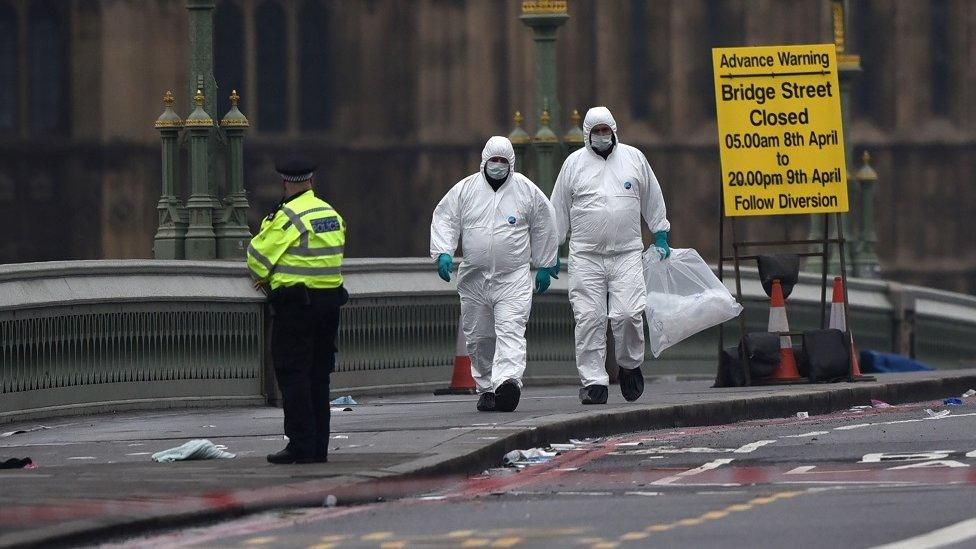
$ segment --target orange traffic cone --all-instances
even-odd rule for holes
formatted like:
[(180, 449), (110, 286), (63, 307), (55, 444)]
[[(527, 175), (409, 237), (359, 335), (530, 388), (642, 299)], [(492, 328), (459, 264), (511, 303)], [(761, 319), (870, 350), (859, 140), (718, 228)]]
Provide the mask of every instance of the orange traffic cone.
[[(785, 335), (780, 337), (780, 362), (776, 367), (771, 377), (774, 381), (794, 381), (802, 379), (798, 371), (793, 351), (791, 336)], [(772, 286), (768, 332), (789, 332), (789, 327), (786, 313), (785, 302), (780, 281), (775, 279)]]
[(851, 357), (851, 374), (853, 378), (865, 378), (860, 371), (859, 365), (858, 354), (855, 347), (852, 333), (848, 333), (846, 322), (845, 312), (844, 289), (842, 278), (838, 276), (834, 278), (829, 328), (836, 329), (849, 334), (850, 339)]
[(452, 379), (449, 388), (435, 390), (434, 395), (476, 394), (476, 386), (471, 371), (471, 361), (467, 353), (464, 333), (459, 322), (456, 343), (456, 349)]

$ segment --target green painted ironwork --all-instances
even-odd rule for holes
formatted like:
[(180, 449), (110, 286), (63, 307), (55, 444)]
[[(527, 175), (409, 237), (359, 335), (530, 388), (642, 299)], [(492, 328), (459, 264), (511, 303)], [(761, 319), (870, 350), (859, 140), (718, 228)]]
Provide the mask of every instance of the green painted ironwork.
[[(213, 31), (215, 5), (213, 0), (187, 0), (189, 47), (187, 89), (188, 97), (193, 97), (197, 105), (186, 121), (176, 125), (177, 115), (172, 110), (172, 92), (167, 92), (170, 103), (155, 125), (161, 134), (163, 153), (163, 190), (159, 203), (159, 225), (155, 239), (154, 256), (158, 259), (218, 259), (239, 260), (244, 258), (247, 242), (251, 237), (246, 220), (248, 205), (243, 180), (243, 138), (249, 123), (237, 106), (239, 98), (236, 89), (231, 95), (231, 109), (218, 125), (210, 115), (216, 112), (217, 85), (214, 78)], [(177, 174), (180, 150), (177, 145), (183, 127), (189, 136), (191, 195), (185, 206), (179, 204), (180, 189)], [(226, 179), (226, 197), (218, 200), (218, 183)]]
[(878, 257), (875, 250), (877, 239), (877, 234), (875, 230), (874, 202), (875, 188), (878, 176), (870, 164), (870, 154), (864, 150), (862, 157), (862, 165), (853, 176), (860, 185), (860, 217), (861, 223), (860, 246), (854, 260), (854, 268), (855, 276), (866, 278), (881, 278), (880, 266)]

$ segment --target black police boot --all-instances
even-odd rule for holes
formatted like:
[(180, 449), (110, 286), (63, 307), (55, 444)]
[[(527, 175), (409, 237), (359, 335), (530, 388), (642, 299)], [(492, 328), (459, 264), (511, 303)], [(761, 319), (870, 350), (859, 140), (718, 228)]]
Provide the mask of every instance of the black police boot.
[(520, 400), (520, 388), (515, 380), (509, 379), (502, 383), (495, 392), (495, 410), (503, 412), (510, 412), (515, 410)]
[(316, 457), (308, 455), (300, 454), (294, 452), (287, 447), (286, 448), (276, 453), (267, 455), (267, 462), (274, 464), (306, 464), (316, 462)]
[(483, 412), (496, 411), (496, 402), (495, 393), (491, 392), (486, 392), (481, 394), (477, 404), (477, 410)]
[(608, 397), (608, 386), (598, 385), (592, 385), (581, 388), (579, 395), (582, 404), (586, 405), (591, 404), (606, 404)]
[(635, 401), (642, 395), (644, 388), (644, 378), (640, 367), (632, 369), (619, 368), (619, 383), (621, 392), (624, 398), (629, 402)]
[(315, 462), (322, 463), (328, 462), (327, 455), (327, 447), (324, 445), (319, 445), (317, 444), (314, 456)]

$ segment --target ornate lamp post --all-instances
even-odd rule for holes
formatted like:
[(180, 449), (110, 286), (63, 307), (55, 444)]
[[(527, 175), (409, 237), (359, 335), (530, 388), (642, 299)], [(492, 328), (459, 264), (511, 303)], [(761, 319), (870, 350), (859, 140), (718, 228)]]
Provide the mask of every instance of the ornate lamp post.
[(856, 173), (854, 177), (860, 184), (860, 199), (861, 245), (858, 253), (854, 259), (856, 276), (868, 278), (881, 278), (881, 271), (879, 261), (875, 251), (877, 236), (874, 225), (874, 201), (875, 187), (878, 178), (877, 174), (870, 164), (871, 157), (865, 150), (862, 155), (862, 166)]
[[(845, 155), (848, 166), (848, 174), (854, 173), (850, 169), (853, 157), (853, 148), (849, 136), (850, 118), (851, 88), (854, 80), (862, 71), (860, 56), (847, 51), (846, 34), (846, 26), (847, 0), (831, 0), (833, 31), (833, 37), (837, 53), (838, 70), (841, 101), (841, 109), (845, 148)], [(849, 243), (845, 248), (848, 274), (853, 274), (854, 258), (859, 248), (858, 227), (852, 226), (850, 213), (841, 215), (844, 234)], [(815, 215), (811, 217), (809, 239), (823, 238), (823, 216)], [(858, 188), (848, 176), (848, 189), (851, 211), (857, 211), (858, 198)], [(840, 268), (839, 246), (833, 246), (829, 263), (830, 272), (838, 272)], [(820, 260), (812, 257), (807, 263), (807, 270), (820, 271)], [(831, 236), (835, 238), (837, 234), (833, 228)]]
[(154, 256), (159, 259), (184, 259), (184, 241), (186, 230), (185, 213), (182, 209), (177, 193), (179, 185), (179, 159), (178, 142), (179, 134), (183, 127), (183, 121), (176, 113), (173, 108), (175, 100), (171, 90), (164, 94), (164, 111), (153, 125), (161, 133), (162, 147), (162, 186), (161, 195), (157, 205), (158, 217), (158, 229), (154, 239)]
[(194, 99), (196, 107), (184, 123), (190, 133), (190, 164), (191, 194), (187, 202), (188, 219), (189, 223), (186, 235), (185, 246), (187, 259), (216, 259), (216, 241), (213, 226), (213, 214), (218, 204), (210, 192), (210, 157), (208, 149), (210, 134), (214, 126), (214, 121), (204, 109), (205, 97), (202, 90), (197, 90)]
[(238, 108), (240, 97), (235, 89), (230, 96), (231, 107), (220, 123), (226, 135), (228, 143), (228, 187), (221, 218), (216, 228), (218, 257), (222, 259), (245, 258), (247, 245), (251, 237), (246, 218), (249, 205), (247, 200), (243, 182), (243, 142), (244, 134), (249, 126), (248, 120)]
[[(519, 18), (525, 25), (532, 29), (535, 48), (536, 80), (535, 111), (540, 113), (540, 133), (542, 129), (542, 120), (543, 112), (550, 119), (545, 125), (554, 138), (553, 150), (558, 149), (558, 122), (560, 118), (560, 110), (556, 92), (556, 30), (569, 19), (567, 4), (566, 0), (523, 0), (522, 5), (522, 13)], [(540, 165), (536, 182), (548, 196), (551, 192), (555, 181), (554, 166), (544, 167)], [(540, 139), (538, 134), (533, 141)], [(546, 134), (542, 139), (549, 139)], [(540, 143), (550, 143), (548, 140)], [(553, 155), (553, 162), (557, 155)]]

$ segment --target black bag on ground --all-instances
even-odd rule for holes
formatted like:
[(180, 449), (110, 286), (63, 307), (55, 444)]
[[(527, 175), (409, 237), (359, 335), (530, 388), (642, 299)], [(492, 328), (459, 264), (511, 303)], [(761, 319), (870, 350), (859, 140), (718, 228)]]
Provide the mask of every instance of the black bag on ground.
[(784, 299), (788, 298), (798, 280), (799, 266), (799, 256), (795, 254), (774, 254), (770, 255), (759, 255), (758, 260), (758, 267), (761, 284), (767, 296), (771, 296), (773, 280), (780, 279)]
[(850, 348), (848, 343), (849, 339), (844, 333), (836, 329), (828, 329), (824, 330), (812, 330), (803, 332), (803, 346), (809, 365), (809, 378), (811, 382), (827, 382), (837, 380), (848, 376), (850, 372)]
[(802, 344), (793, 344), (793, 350), (794, 356), (797, 366), (798, 371), (801, 377), (809, 377), (810, 367), (809, 360)]
[[(750, 332), (742, 340), (740, 344), (743, 350), (740, 356), (744, 357), (748, 357), (750, 364), (757, 363), (770, 366), (768, 375), (772, 374), (772, 367), (779, 363), (780, 359), (779, 342), (779, 335), (769, 332)], [(751, 367), (750, 372), (754, 371)]]

